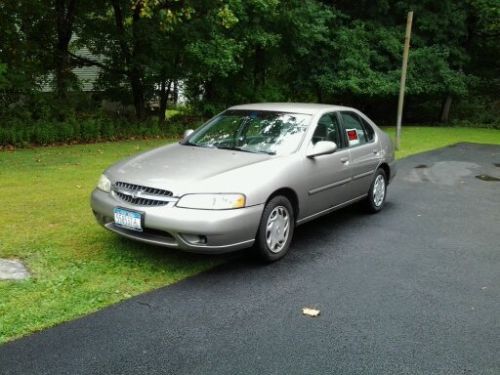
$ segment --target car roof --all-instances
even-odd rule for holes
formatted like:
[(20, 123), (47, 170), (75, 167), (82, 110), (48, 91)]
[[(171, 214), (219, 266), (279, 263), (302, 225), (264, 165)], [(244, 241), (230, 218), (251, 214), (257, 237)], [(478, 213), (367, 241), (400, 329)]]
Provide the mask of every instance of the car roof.
[(285, 102), (283, 103), (257, 103), (238, 105), (230, 107), (229, 110), (253, 110), (274, 111), (287, 112), (309, 114), (314, 114), (318, 112), (328, 111), (347, 110), (352, 110), (352, 108), (348, 107), (327, 104), (305, 103), (295, 103)]

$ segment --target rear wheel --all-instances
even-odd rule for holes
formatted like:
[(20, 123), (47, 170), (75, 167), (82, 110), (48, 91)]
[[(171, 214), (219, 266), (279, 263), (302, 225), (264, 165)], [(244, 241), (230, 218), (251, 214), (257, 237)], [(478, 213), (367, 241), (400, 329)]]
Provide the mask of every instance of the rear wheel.
[(256, 248), (261, 258), (268, 262), (273, 262), (283, 257), (288, 252), (294, 231), (295, 221), (293, 209), (289, 200), (283, 196), (275, 196), (265, 206), (259, 227), (256, 240)]
[(376, 213), (380, 211), (383, 207), (385, 202), (387, 190), (387, 178), (384, 170), (380, 168), (376, 172), (368, 193), (368, 196), (366, 200), (366, 206), (369, 212)]

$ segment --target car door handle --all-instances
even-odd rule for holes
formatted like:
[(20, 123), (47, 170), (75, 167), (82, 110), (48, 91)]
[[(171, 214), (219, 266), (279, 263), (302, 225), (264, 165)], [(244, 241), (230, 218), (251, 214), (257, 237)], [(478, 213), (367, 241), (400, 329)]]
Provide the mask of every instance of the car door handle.
[(379, 150), (375, 149), (371, 150), (373, 151), (373, 154), (378, 154)]
[(349, 158), (347, 157), (343, 157), (339, 159), (341, 160), (340, 161), (345, 164), (349, 162)]

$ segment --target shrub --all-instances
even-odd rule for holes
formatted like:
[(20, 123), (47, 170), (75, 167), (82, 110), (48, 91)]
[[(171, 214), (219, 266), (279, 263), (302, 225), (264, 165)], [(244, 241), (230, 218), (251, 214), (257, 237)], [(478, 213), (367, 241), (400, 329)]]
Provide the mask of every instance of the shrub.
[(100, 115), (101, 116), (72, 117), (64, 121), (51, 121), (40, 119), (36, 121), (18, 118), (0, 122), (0, 146), (12, 145), (18, 147), (22, 147), (30, 144), (37, 145), (46, 145), (58, 143), (91, 142), (140, 137), (144, 138), (163, 137), (169, 137), (176, 138), (181, 136), (185, 129), (198, 127), (201, 122), (200, 118), (193, 118), (183, 119), (179, 116), (163, 124), (159, 124), (157, 118), (152, 118), (145, 121), (137, 122), (126, 120), (122, 118), (113, 118)]
[(98, 140), (101, 138), (100, 135), (100, 124), (98, 120), (92, 118), (80, 122), (80, 132), (81, 140), (85, 142), (89, 142)]
[(496, 100), (490, 100), (485, 97), (471, 97), (466, 100), (458, 100), (455, 104), (455, 111), (452, 117), (452, 123), (456, 125), (474, 127), (500, 128), (500, 101)]

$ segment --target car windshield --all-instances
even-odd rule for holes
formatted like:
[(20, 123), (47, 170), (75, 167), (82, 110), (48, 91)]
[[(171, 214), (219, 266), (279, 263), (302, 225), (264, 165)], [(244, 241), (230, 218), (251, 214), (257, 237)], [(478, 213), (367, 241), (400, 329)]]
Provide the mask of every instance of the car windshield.
[(283, 155), (295, 152), (300, 144), (311, 119), (311, 115), (270, 111), (255, 111), (229, 110), (212, 119), (195, 132), (185, 144), (203, 147), (211, 147), (256, 153), (262, 153)]

